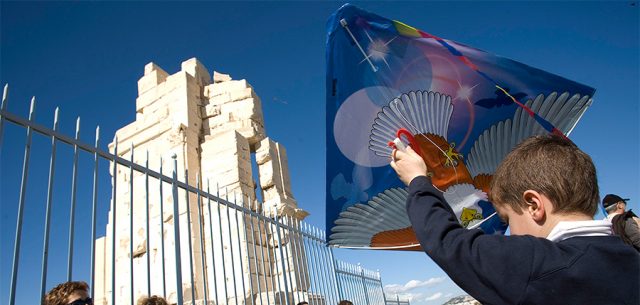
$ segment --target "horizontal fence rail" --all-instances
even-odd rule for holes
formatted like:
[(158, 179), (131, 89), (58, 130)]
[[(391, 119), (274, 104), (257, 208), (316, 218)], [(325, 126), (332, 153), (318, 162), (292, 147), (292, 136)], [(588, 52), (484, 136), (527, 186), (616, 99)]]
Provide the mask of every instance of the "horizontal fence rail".
[[(81, 125), (78, 117), (74, 138), (59, 132), (59, 114), (56, 108), (52, 129), (35, 123), (35, 99), (32, 99), (28, 119), (7, 111), (7, 89), (5, 85), (0, 113), (0, 154), (3, 166), (0, 170), (3, 185), (2, 206), (6, 213), (15, 213), (15, 234), (12, 249), (2, 249), (3, 256), (11, 257), (11, 273), (2, 277), (10, 283), (8, 291), (2, 291), (9, 305), (39, 303), (49, 289), (64, 281), (87, 281), (94, 304), (135, 304), (141, 296), (160, 295), (173, 304), (295, 304), (305, 301), (312, 305), (337, 304), (340, 300), (349, 299), (355, 304), (386, 304), (380, 273), (336, 260), (323, 231), (286, 214), (268, 214), (264, 205), (256, 199), (216, 186), (183, 168), (175, 155), (154, 160), (147, 151), (137, 151), (132, 144), (123, 150), (115, 137), (111, 151), (100, 150), (100, 129), (96, 127), (93, 145), (81, 141)], [(38, 283), (38, 293), (34, 294), (30, 283)]]
[(388, 305), (410, 305), (410, 301), (408, 300), (401, 300), (399, 296), (397, 294), (396, 297), (397, 298), (385, 299), (385, 304)]

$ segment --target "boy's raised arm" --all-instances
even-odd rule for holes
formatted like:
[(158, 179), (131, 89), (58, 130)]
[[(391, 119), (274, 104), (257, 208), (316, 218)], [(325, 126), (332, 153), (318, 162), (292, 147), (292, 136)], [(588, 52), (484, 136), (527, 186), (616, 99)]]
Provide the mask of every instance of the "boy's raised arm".
[(483, 303), (494, 304), (517, 304), (526, 289), (531, 273), (533, 259), (532, 242), (530, 238), (511, 236), (507, 242), (504, 235), (487, 235), (477, 229), (467, 230), (458, 223), (453, 212), (446, 202), (441, 193), (433, 187), (428, 177), (420, 176), (412, 180), (409, 186), (409, 195), (407, 205), (407, 211), (414, 230), (419, 241), (425, 251), (452, 279), (457, 285)]

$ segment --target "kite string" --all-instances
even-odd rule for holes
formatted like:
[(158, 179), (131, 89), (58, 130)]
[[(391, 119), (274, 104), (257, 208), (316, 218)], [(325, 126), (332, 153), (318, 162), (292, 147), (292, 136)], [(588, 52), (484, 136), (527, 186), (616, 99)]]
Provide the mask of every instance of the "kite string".
[[(467, 57), (463, 55), (460, 51), (440, 37), (435, 36), (417, 29), (410, 27), (418, 32), (422, 37), (435, 39), (439, 43), (466, 66), (474, 71), (490, 82), (520, 107), (522, 108), (532, 117), (545, 129), (549, 132), (563, 137), (568, 140), (566, 135), (547, 120), (543, 118), (531, 109), (520, 102), (499, 85), (496, 81), (482, 71)], [(403, 24), (401, 25), (409, 27)]]

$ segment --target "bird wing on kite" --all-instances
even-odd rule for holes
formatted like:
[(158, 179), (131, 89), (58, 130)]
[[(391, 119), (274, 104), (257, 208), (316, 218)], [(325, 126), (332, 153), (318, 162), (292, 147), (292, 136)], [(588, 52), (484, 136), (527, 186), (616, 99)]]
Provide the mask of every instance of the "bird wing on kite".
[(502, 233), (507, 229), (495, 215), (495, 211), (487, 196), (492, 175), (500, 162), (513, 147), (530, 136), (548, 133), (568, 135), (591, 103), (594, 89), (550, 73), (504, 58), (423, 32), (397, 21), (387, 19), (347, 4), (334, 13), (328, 21), (327, 57), (327, 227), (330, 245), (359, 248), (421, 250), (406, 214), (407, 190), (389, 165), (392, 148), (388, 145), (404, 128), (407, 132), (402, 138), (409, 138), (427, 165), (433, 185), (442, 191), (461, 225), (467, 228), (479, 228), (488, 233)]

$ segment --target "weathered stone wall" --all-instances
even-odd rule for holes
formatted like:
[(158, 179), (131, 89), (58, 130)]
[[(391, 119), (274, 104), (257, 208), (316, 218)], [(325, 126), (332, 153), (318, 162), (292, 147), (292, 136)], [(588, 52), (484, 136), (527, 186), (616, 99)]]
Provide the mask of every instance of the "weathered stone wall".
[[(146, 65), (144, 75), (138, 82), (138, 97), (136, 101), (136, 121), (116, 131), (116, 138), (109, 146), (110, 151), (127, 160), (131, 160), (132, 148), (134, 162), (143, 166), (147, 161), (151, 169), (171, 176), (176, 166), (178, 180), (201, 188), (269, 217), (291, 218), (293, 222), (301, 220), (308, 214), (299, 208), (292, 194), (285, 149), (282, 145), (266, 137), (260, 99), (246, 80), (233, 80), (227, 75), (214, 72), (213, 80), (206, 69), (196, 58), (182, 62), (181, 71), (170, 75), (152, 62)], [(209, 300), (215, 300), (216, 292), (221, 304), (234, 303), (237, 295), (240, 304), (259, 299), (258, 290), (274, 296), (282, 289), (282, 261), (278, 259), (281, 247), (288, 266), (283, 270), (297, 282), (290, 290), (306, 291), (308, 282), (306, 266), (300, 267), (301, 243), (282, 231), (279, 239), (273, 225), (246, 216), (232, 208), (202, 199), (200, 205), (196, 194), (178, 190), (179, 217), (174, 219), (174, 200), (170, 184), (150, 178), (148, 183), (143, 173), (133, 171), (133, 180), (130, 168), (119, 165), (115, 172), (110, 164), (116, 190), (115, 206), (116, 250), (115, 259), (117, 304), (130, 304), (130, 246), (133, 242), (134, 299), (147, 294), (147, 255), (150, 259), (151, 281), (151, 294), (163, 295), (161, 237), (164, 241), (166, 292), (169, 302), (176, 302), (175, 234), (174, 225), (179, 225), (182, 287), (185, 302), (202, 301), (206, 289)], [(111, 257), (114, 202), (112, 197), (106, 236), (97, 240), (95, 296), (97, 304), (111, 304)], [(263, 205), (256, 202), (256, 183), (252, 177), (252, 153), (256, 155)], [(147, 200), (149, 211), (149, 250), (146, 246)], [(130, 213), (133, 201), (133, 240), (130, 240)], [(195, 283), (192, 296), (191, 274)], [(190, 258), (195, 268), (190, 270)]]

